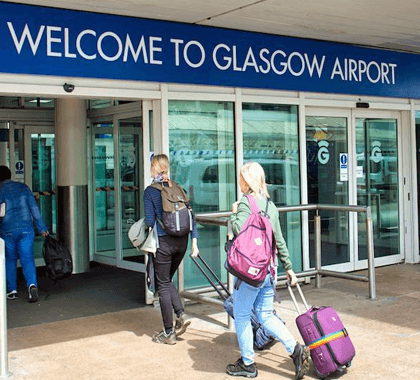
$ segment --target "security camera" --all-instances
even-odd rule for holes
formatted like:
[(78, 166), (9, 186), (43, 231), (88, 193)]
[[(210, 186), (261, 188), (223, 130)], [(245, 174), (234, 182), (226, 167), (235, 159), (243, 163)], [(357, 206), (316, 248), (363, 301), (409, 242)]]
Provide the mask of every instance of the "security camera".
[(70, 93), (74, 91), (75, 87), (73, 84), (70, 84), (66, 83), (63, 85), (63, 89), (67, 92)]

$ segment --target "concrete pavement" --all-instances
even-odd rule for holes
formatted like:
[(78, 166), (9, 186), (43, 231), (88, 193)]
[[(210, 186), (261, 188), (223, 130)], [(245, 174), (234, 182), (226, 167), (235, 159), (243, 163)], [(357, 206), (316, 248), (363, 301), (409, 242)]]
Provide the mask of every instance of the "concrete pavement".
[[(214, 306), (187, 303), (186, 311), (192, 318), (192, 324), (174, 346), (156, 344), (151, 341), (152, 334), (161, 329), (160, 311), (151, 306), (88, 317), (12, 329), (8, 329), (9, 364), (10, 380), (75, 380), (126, 380), (130, 379), (165, 380), (191, 379), (196, 380), (233, 379), (224, 372), (226, 364), (234, 362), (239, 356), (235, 333), (227, 329), (226, 313)], [(420, 265), (401, 264), (376, 269), (377, 301), (368, 300), (368, 284), (333, 278), (322, 278), (322, 289), (314, 289), (314, 281), (301, 287), (310, 305), (331, 305), (338, 311), (356, 347), (356, 356), (351, 367), (343, 375), (332, 377), (350, 380), (371, 380), (420, 379)], [(259, 372), (258, 379), (294, 379), (293, 364), (281, 344), (277, 343), (269, 350), (256, 354), (256, 361)], [(294, 335), (301, 341), (294, 320), (297, 314), (286, 289), (280, 289), (281, 302), (276, 308)], [(312, 368), (306, 379), (317, 378)]]

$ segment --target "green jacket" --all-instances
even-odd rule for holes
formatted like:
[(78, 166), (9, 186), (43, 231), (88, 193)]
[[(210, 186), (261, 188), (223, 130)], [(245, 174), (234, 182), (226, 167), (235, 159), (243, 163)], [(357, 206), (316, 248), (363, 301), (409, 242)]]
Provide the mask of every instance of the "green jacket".
[[(269, 203), (268, 212), (276, 240), (276, 247), (279, 258), (285, 270), (293, 269), (288, 249), (281, 230), (278, 211), (275, 205), (270, 201)], [(241, 199), (236, 213), (232, 213), (231, 217), (232, 229), (235, 236), (238, 235), (243, 225), (251, 213), (250, 205), (245, 195)], [(265, 197), (261, 199), (256, 199), (258, 205), (261, 210), (265, 210), (266, 206), (266, 201)]]

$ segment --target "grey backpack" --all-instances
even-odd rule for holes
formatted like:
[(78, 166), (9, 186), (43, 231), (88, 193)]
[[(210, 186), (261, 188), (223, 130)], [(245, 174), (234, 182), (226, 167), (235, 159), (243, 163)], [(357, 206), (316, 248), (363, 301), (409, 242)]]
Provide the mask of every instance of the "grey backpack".
[(163, 211), (162, 220), (158, 220), (162, 227), (169, 235), (178, 236), (183, 236), (192, 231), (193, 225), (193, 215), (188, 196), (182, 188), (174, 182), (169, 183), (165, 182), (163, 183), (153, 183), (151, 186), (157, 189), (161, 192), (162, 204)]

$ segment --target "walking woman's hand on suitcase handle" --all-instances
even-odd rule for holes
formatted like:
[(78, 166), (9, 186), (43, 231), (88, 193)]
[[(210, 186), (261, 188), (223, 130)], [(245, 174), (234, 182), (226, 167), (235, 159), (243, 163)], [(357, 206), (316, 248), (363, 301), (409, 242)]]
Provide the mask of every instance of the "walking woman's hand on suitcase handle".
[(198, 246), (197, 243), (197, 238), (193, 238), (192, 240), (191, 247), (191, 257), (196, 258), (198, 256), (199, 252)]
[(298, 281), (298, 279), (296, 275), (293, 270), (289, 269), (290, 270), (286, 270), (286, 275), (291, 286), (295, 286)]

